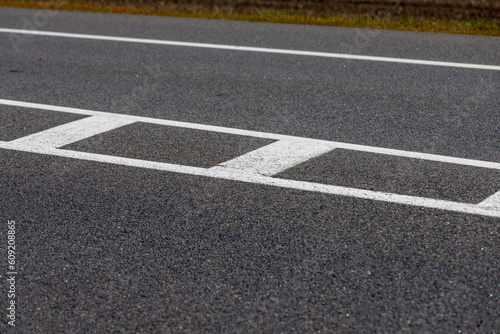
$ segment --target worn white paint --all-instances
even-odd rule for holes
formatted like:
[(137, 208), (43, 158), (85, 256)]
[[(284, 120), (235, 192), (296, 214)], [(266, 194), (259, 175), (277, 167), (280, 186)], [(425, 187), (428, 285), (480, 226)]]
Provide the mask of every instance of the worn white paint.
[(320, 155), (329, 152), (335, 148), (335, 144), (330, 144), (306, 139), (298, 140), (281, 140), (245, 154), (211, 168), (214, 170), (230, 170), (263, 175), (270, 176), (277, 174), (284, 170)]
[(498, 192), (492, 195), (477, 205), (483, 208), (487, 208), (500, 211), (500, 191), (498, 191)]
[(102, 116), (94, 116), (71, 122), (20, 138), (11, 142), (12, 144), (27, 147), (32, 147), (30, 146), (57, 148), (85, 139), (92, 136), (115, 129), (119, 127), (135, 123), (135, 121), (123, 119), (113, 118)]

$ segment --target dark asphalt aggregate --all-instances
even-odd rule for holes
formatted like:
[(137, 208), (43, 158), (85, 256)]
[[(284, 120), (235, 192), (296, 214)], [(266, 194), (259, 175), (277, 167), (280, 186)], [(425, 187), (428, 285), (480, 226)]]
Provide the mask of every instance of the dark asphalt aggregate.
[[(63, 147), (65, 149), (138, 159), (163, 162), (198, 167), (209, 168), (274, 142), (274, 140), (197, 130), (164, 126), (144, 123), (137, 123), (103, 133)], [(123, 138), (127, 138), (127, 142), (123, 142)]]
[[(18, 304), (16, 328), (9, 328), (4, 315), (0, 315), (0, 333), (45, 333), (500, 333), (500, 219), (266, 186), (0, 149), (0, 233), (5, 263), (7, 239), (7, 220), (17, 221)], [(0, 33), (0, 98), (176, 120), (500, 162), (500, 72), (160, 46), (47, 37), (19, 37)], [(60, 12), (49, 17), (42, 30), (373, 55), (500, 65), (500, 38), (335, 28), (157, 17)], [(282, 172), (280, 177), (477, 203), (500, 188), (499, 172), (477, 168), (412, 161), (337, 150)], [(264, 140), (135, 124), (69, 145), (70, 149), (201, 166), (211, 166), (269, 143)], [(76, 115), (0, 106), (0, 141), (10, 140), (80, 118)], [(0, 28), (23, 28), (38, 11), (0, 8)], [(0, 295), (1, 310), (7, 307), (6, 283)], [(4, 281), (7, 264), (0, 266)]]
[(379, 191), (422, 197), (441, 199), (465, 203), (479, 203), (497, 191), (500, 172), (496, 170), (458, 165), (400, 157), (347, 150), (337, 149), (331, 152), (310, 160), (279, 173), (278, 178), (290, 179)]

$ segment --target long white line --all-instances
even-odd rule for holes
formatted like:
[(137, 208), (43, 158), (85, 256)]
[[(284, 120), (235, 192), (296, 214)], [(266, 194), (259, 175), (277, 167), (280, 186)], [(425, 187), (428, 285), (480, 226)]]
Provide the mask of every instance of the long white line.
[(384, 148), (339, 142), (307, 138), (278, 134), (248, 130), (192, 123), (176, 121), (139, 116), (119, 114), (106, 112), (42, 104), (25, 102), (12, 100), (0, 99), (0, 105), (5, 105), (62, 112), (74, 114), (94, 116), (102, 116), (110, 118), (116, 118), (131, 121), (185, 128), (216, 132), (268, 139), (293, 141), (296, 140), (301, 142), (310, 141), (312, 145), (331, 145), (337, 148), (403, 157), (448, 163), (491, 169), (500, 170), (500, 163), (494, 162), (454, 157), (432, 154), (401, 150)]
[(358, 198), (435, 209), (500, 218), (500, 211), (496, 208), (483, 207), (473, 204), (455, 202), (403, 195), (322, 184), (310, 182), (281, 179), (274, 178), (253, 173), (243, 173), (239, 171), (218, 169), (218, 170), (141, 160), (83, 152), (51, 148), (20, 145), (10, 142), (0, 142), (0, 148), (42, 154), (99, 162), (179, 173), (232, 180), (250, 183), (314, 192)]
[(438, 66), (460, 68), (490, 70), (500, 71), (500, 66), (496, 65), (491, 65), (436, 61), (400, 58), (370, 56), (323, 52), (269, 48), (228, 45), (220, 44), (200, 43), (150, 39), (121, 37), (115, 36), (110, 36), (83, 34), (56, 32), (16, 29), (0, 28), (0, 32), (6, 33), (58, 37), (95, 40), (149, 44), (189, 47), (215, 49), (235, 51), (240, 51), (291, 55), (320, 57), (344, 59), (385, 62), (419, 65)]

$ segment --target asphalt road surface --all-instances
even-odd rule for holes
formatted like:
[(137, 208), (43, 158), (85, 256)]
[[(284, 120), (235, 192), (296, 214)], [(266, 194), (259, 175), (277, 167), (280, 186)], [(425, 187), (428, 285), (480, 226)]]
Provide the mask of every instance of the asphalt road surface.
[(0, 138), (1, 332), (44, 333), (500, 333), (500, 38), (173, 18), (64, 12), (0, 8)]

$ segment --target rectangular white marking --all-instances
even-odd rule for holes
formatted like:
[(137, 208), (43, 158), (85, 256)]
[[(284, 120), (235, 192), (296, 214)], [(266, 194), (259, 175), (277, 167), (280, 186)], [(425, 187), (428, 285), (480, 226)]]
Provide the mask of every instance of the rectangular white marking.
[(280, 140), (226, 162), (222, 163), (218, 166), (211, 168), (215, 170), (220, 169), (238, 171), (246, 173), (252, 173), (269, 176), (275, 175), (284, 170), (322, 154), (330, 151), (335, 148), (335, 144), (331, 143), (319, 143), (313, 140)]
[(239, 51), (267, 53), (291, 55), (320, 57), (344, 59), (385, 62), (419, 65), (436, 66), (462, 68), (500, 71), (500, 66), (496, 65), (490, 65), (435, 61), (399, 58), (370, 56), (308, 51), (268, 48), (240, 46), (216, 44), (186, 42), (163, 40), (135, 38), (82, 34), (29, 30), (0, 28), (0, 32), (19, 34), (70, 38), (109, 41), (136, 43), (162, 45), (190, 47)]
[(498, 192), (492, 195), (485, 200), (479, 203), (478, 206), (485, 208), (487, 208), (496, 210), (500, 211), (500, 191), (498, 191)]
[(45, 147), (56, 148), (64, 146), (84, 139), (101, 133), (115, 129), (119, 127), (134, 123), (136, 121), (130, 120), (120, 119), (101, 116), (93, 116), (86, 118), (71, 122), (55, 127), (11, 141), (14, 145), (21, 146), (30, 147), (34, 146), (39, 147)]

